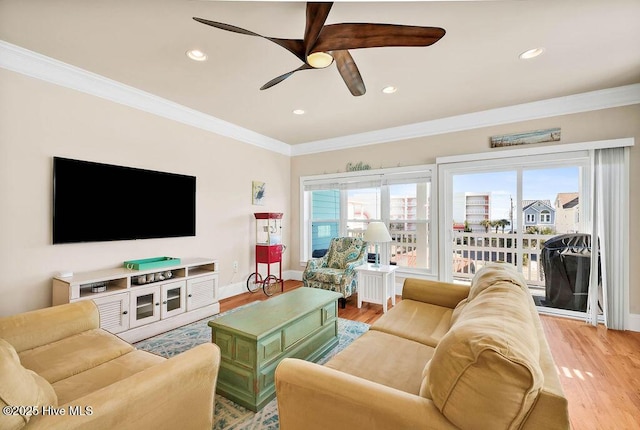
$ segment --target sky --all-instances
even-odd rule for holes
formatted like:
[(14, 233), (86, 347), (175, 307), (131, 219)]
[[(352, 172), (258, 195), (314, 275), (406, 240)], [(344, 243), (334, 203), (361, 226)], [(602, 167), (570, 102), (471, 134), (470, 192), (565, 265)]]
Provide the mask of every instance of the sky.
[[(467, 192), (478, 193), (491, 193), (491, 219), (509, 219), (510, 198), (513, 198), (514, 212), (516, 207), (517, 175), (515, 171), (507, 171), (503, 172), (479, 173), (475, 174), (455, 175), (453, 181), (453, 188), (454, 194)], [(523, 200), (549, 200), (553, 204), (558, 193), (579, 191), (579, 167), (564, 167), (558, 168), (527, 170), (523, 171)], [(460, 209), (454, 208), (454, 220), (458, 221)]]

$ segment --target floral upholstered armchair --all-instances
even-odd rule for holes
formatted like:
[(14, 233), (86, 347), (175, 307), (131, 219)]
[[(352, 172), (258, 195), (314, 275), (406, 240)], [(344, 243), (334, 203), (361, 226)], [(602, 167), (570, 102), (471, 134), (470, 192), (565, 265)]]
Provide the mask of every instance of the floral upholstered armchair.
[(346, 237), (339, 237), (331, 240), (327, 253), (322, 257), (309, 260), (303, 274), (304, 287), (319, 288), (339, 292), (344, 296), (340, 301), (343, 309), (346, 303), (346, 299), (356, 292), (357, 286), (357, 280), (355, 267), (365, 263), (367, 256), (367, 243), (360, 238)]

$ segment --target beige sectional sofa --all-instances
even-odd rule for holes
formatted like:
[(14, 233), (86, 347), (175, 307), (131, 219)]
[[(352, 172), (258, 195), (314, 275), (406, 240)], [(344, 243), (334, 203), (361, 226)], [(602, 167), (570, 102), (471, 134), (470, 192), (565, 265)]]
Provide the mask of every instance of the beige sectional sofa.
[(538, 315), (523, 278), (509, 264), (494, 264), (480, 270), (469, 286), (413, 279), (405, 280), (401, 301), (374, 324), (371, 329), (323, 366), (295, 359), (284, 359), (277, 368), (275, 377), (280, 421), (282, 430), (306, 429), (525, 429), (569, 429), (567, 404)]
[(169, 359), (136, 349), (116, 336), (99, 328), (99, 316), (97, 308), (92, 301), (88, 300), (0, 318), (0, 405), (3, 409), (0, 418), (0, 429), (145, 429), (212, 429), (214, 394), (220, 360), (220, 351), (215, 344), (201, 345)]

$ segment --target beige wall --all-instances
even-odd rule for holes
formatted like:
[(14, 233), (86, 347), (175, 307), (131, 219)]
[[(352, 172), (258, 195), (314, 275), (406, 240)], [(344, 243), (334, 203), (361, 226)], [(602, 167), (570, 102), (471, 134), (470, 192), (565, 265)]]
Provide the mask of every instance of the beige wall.
[[(368, 164), (373, 168), (383, 168), (434, 163), (437, 157), (491, 151), (488, 141), (489, 136), (510, 133), (557, 127), (561, 127), (562, 141), (553, 145), (619, 138), (634, 137), (637, 145), (631, 149), (630, 178), (631, 184), (640, 184), (640, 104), (628, 107), (624, 107), (485, 128), (384, 144), (374, 145), (351, 149), (293, 157), (291, 164), (291, 235), (290, 260), (292, 269), (302, 270), (300, 263), (299, 234), (300, 228), (299, 177), (328, 173), (344, 172), (347, 162), (362, 162)], [(640, 314), (640, 241), (630, 239), (630, 313)], [(640, 237), (640, 227), (636, 221), (640, 212), (640, 193), (632, 185), (630, 196), (630, 238)]]
[[(299, 178), (303, 176), (344, 171), (348, 162), (363, 162), (378, 168), (434, 163), (436, 157), (489, 151), (487, 138), (492, 135), (553, 127), (562, 127), (562, 144), (634, 136), (640, 145), (640, 105), (564, 116), (338, 151), (301, 156), (291, 158), (95, 97), (0, 69), (0, 261), (0, 316), (48, 306), (51, 302), (51, 277), (61, 270), (83, 271), (119, 266), (124, 260), (164, 255), (184, 257), (197, 256), (216, 258), (221, 262), (221, 287), (243, 282), (253, 269), (253, 211), (281, 211), (285, 213), (283, 242), (288, 245), (283, 269), (301, 270), (299, 246)], [(51, 160), (54, 155), (193, 175), (197, 177), (197, 236), (193, 238), (160, 239), (61, 245), (51, 245), (52, 174)], [(631, 285), (630, 312), (640, 314), (640, 283), (638, 275), (640, 244), (632, 239), (630, 247)], [(252, 206), (250, 197), (252, 179), (267, 182), (267, 202), (265, 206)], [(640, 194), (632, 187), (630, 198), (631, 238), (638, 237), (637, 215), (640, 210)], [(640, 183), (640, 149), (631, 148), (631, 184)], [(232, 261), (239, 261), (239, 273), (231, 271)]]
[[(92, 96), (0, 69), (0, 196), (2, 203), (0, 215), (0, 316), (51, 306), (51, 277), (60, 270), (84, 271), (120, 266), (124, 260), (157, 256), (198, 257), (218, 258), (221, 267), (220, 282), (221, 287), (243, 281), (253, 269), (254, 211), (282, 211), (286, 213), (284, 221), (284, 240), (288, 244), (290, 161), (288, 157)], [(197, 237), (59, 245), (51, 245), (52, 183), (52, 156), (60, 156), (197, 176)], [(267, 182), (266, 206), (251, 206), (251, 183), (253, 179)], [(147, 202), (146, 209), (151, 213), (161, 213), (162, 203)], [(232, 261), (239, 261), (239, 273), (232, 274)], [(130, 210), (130, 208), (109, 208), (104, 210)]]

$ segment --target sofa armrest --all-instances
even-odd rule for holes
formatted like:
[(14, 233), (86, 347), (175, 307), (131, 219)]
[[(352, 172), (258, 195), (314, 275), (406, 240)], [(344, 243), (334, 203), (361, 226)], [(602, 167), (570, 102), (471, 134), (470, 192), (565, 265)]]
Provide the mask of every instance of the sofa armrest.
[(313, 363), (295, 359), (284, 359), (277, 367), (275, 376), (280, 428), (284, 430), (324, 430), (328, 428), (340, 430), (405, 429), (456, 429), (439, 411), (430, 400)]
[(402, 295), (403, 300), (408, 299), (450, 308), (455, 308), (458, 303), (469, 296), (469, 286), (451, 283), (411, 278), (408, 278), (404, 280)]
[[(203, 344), (108, 386), (59, 407), (65, 409), (65, 416), (40, 415), (32, 418), (26, 429), (149, 429), (211, 429), (213, 421), (214, 397), (220, 360), (220, 351), (217, 345), (211, 343)], [(70, 415), (70, 407), (91, 407), (91, 415)]]
[(98, 308), (92, 300), (83, 300), (77, 302), (31, 311), (7, 317), (0, 318), (0, 336), (12, 345), (18, 353), (28, 349), (54, 342), (70, 336), (94, 329), (99, 328), (99, 315)]

